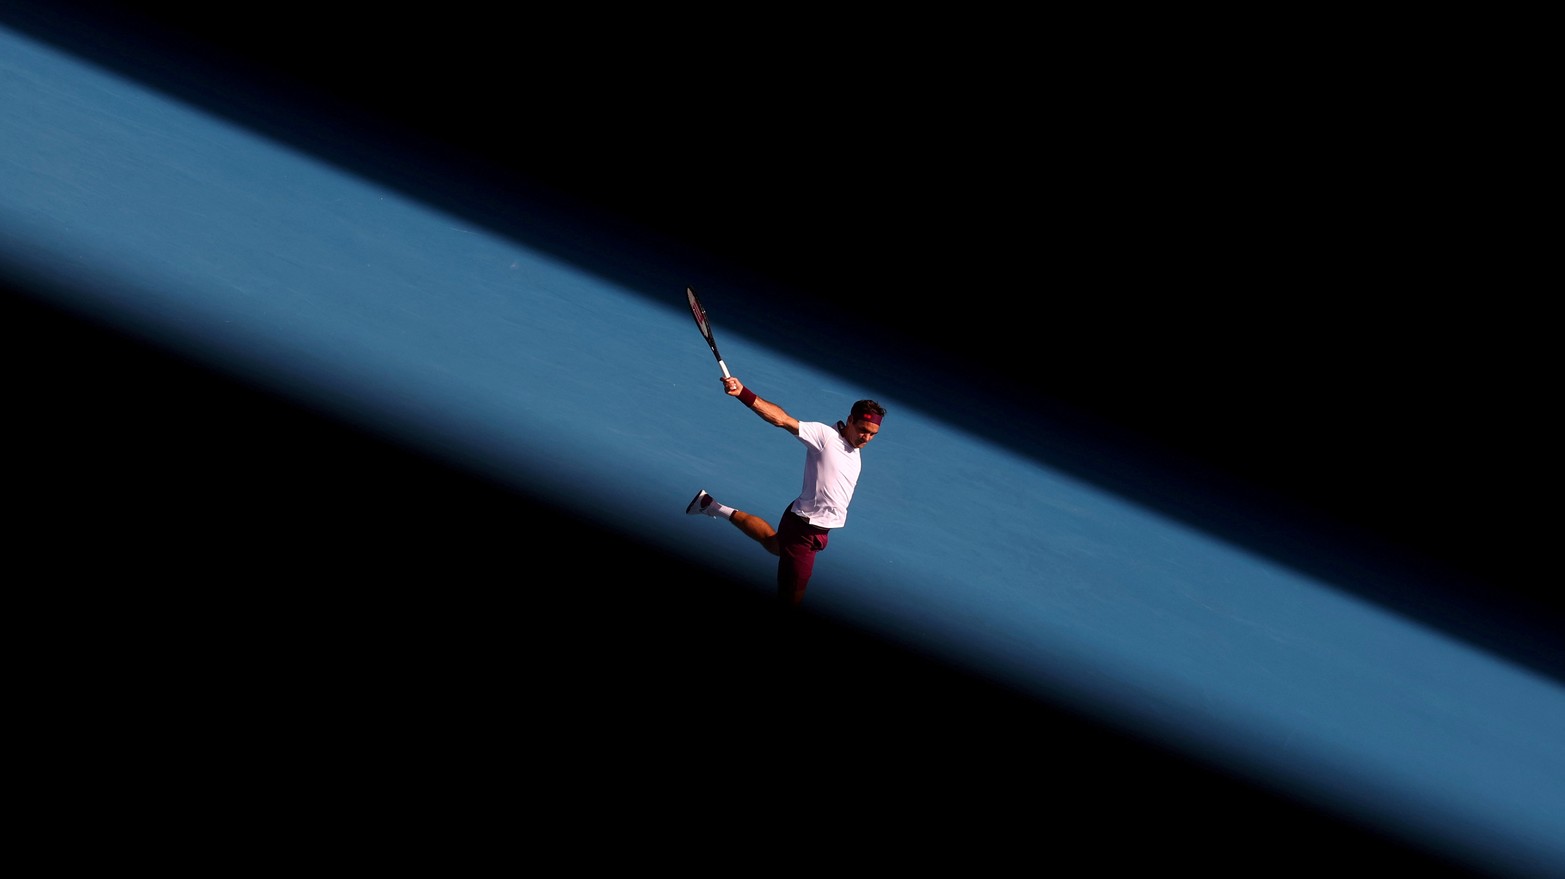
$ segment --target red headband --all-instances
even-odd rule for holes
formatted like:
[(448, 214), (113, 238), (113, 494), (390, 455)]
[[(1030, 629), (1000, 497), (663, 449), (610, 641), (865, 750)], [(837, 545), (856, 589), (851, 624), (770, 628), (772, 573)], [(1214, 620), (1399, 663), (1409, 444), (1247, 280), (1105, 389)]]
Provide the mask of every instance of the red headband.
[(865, 411), (867, 412), (860, 413), (857, 417), (875, 424), (880, 425), (883, 417), (877, 413)]

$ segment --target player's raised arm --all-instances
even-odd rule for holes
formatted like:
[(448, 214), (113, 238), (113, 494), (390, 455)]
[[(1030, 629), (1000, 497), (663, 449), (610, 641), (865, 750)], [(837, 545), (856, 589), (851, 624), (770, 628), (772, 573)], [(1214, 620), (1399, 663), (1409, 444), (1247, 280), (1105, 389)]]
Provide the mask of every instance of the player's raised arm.
[(723, 379), (726, 392), (731, 396), (736, 397), (765, 421), (797, 435), (799, 431), (799, 421), (777, 405), (760, 397), (746, 387), (737, 377), (728, 376)]

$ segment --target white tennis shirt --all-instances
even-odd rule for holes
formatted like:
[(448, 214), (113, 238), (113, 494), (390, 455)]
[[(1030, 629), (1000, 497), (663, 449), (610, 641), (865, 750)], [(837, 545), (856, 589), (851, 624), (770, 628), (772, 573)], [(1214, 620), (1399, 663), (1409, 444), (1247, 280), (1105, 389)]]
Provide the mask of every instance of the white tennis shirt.
[(797, 438), (807, 447), (801, 495), (791, 504), (791, 509), (818, 527), (839, 528), (845, 524), (847, 513), (860, 473), (862, 459), (858, 450), (842, 438), (835, 427), (823, 423), (800, 421)]

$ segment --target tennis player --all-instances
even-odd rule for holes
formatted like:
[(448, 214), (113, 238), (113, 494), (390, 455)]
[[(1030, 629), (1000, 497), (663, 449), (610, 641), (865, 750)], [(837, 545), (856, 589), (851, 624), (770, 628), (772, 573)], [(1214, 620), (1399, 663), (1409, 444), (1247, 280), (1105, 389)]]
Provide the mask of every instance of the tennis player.
[(788, 607), (801, 604), (814, 567), (815, 555), (826, 548), (831, 532), (844, 526), (861, 468), (860, 451), (877, 436), (886, 410), (872, 399), (854, 402), (847, 420), (829, 424), (797, 420), (778, 405), (755, 394), (736, 377), (723, 378), (726, 394), (736, 397), (763, 420), (796, 436), (806, 447), (802, 492), (784, 510), (776, 528), (757, 516), (716, 502), (705, 490), (700, 490), (687, 507), (686, 514), (728, 519), (739, 530), (778, 557), (776, 597)]

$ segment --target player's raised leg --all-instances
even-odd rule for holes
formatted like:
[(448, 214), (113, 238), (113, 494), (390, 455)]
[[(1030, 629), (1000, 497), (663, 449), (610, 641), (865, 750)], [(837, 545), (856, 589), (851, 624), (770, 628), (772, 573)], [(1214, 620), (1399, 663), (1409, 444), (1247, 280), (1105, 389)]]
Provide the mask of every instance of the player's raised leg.
[(687, 507), (687, 515), (703, 514), (716, 518), (727, 519), (744, 534), (759, 543), (773, 555), (779, 555), (779, 551), (775, 528), (765, 520), (743, 511), (732, 508), (717, 502), (712, 496), (702, 490), (695, 496)]

